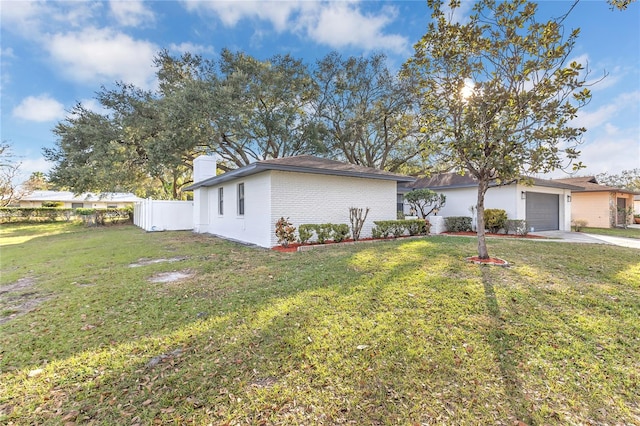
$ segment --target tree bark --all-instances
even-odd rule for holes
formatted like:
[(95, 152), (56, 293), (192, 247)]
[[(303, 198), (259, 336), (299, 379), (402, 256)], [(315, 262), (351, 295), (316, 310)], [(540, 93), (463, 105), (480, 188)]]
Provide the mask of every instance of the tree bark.
[(485, 236), (484, 202), (486, 192), (489, 186), (489, 182), (481, 179), (479, 180), (477, 198), (477, 227), (478, 249), (478, 257), (481, 259), (488, 259), (489, 257)]

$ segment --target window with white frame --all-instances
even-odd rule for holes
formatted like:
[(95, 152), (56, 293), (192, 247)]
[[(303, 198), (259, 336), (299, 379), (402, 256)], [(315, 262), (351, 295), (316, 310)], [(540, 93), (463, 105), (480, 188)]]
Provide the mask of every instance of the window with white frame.
[(239, 216), (243, 216), (244, 214), (245, 209), (244, 188), (244, 183), (239, 183), (237, 187), (237, 200), (238, 204), (237, 207), (237, 211)]
[(224, 204), (223, 206), (224, 200), (224, 189), (225, 188), (221, 187), (219, 188), (218, 189), (218, 213), (219, 215), (223, 215), (224, 211)]

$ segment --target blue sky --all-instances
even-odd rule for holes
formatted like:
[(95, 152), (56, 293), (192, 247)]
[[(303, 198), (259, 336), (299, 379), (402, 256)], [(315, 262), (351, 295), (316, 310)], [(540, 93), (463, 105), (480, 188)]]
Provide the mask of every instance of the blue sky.
[[(385, 52), (392, 67), (399, 67), (413, 52), (412, 46), (425, 33), (430, 14), (425, 1), (194, 1), (10, 1), (2, 0), (0, 4), (1, 30), (1, 139), (11, 143), (21, 162), (24, 178), (34, 171), (46, 172), (50, 166), (42, 158), (42, 147), (54, 147), (55, 137), (51, 130), (77, 101), (97, 110), (94, 94), (103, 85), (109, 87), (116, 81), (130, 82), (146, 89), (155, 86), (153, 57), (161, 48), (177, 54), (187, 51), (214, 58), (223, 48), (243, 51), (261, 59), (280, 53), (289, 53), (310, 63), (335, 50), (345, 55), (366, 55), (373, 52)], [(575, 124), (587, 127), (581, 157), (587, 168), (580, 174), (615, 173), (640, 166), (640, 3), (634, 3), (625, 11), (614, 11), (603, 1), (581, 0), (566, 21), (567, 31), (580, 26), (581, 33), (572, 56), (589, 67), (593, 81), (608, 73), (606, 78), (592, 88), (593, 101), (580, 112)], [(571, 1), (541, 1), (540, 17), (559, 16), (571, 6)], [(461, 20), (471, 7), (471, 2), (463, 2)]]

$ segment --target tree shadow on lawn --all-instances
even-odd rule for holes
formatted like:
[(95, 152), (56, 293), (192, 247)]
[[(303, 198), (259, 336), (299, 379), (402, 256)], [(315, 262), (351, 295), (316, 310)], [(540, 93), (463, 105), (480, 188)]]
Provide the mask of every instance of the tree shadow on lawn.
[(492, 331), (489, 337), (489, 341), (493, 349), (494, 353), (499, 365), (500, 371), (504, 380), (508, 400), (513, 412), (517, 416), (518, 420), (522, 421), (529, 425), (535, 424), (527, 404), (521, 381), (518, 376), (518, 360), (512, 355), (515, 353), (514, 338), (509, 335), (505, 330), (504, 322), (497, 299), (492, 278), (489, 270), (490, 266), (481, 266), (482, 281), (484, 289), (486, 306), (491, 318), (491, 325)]

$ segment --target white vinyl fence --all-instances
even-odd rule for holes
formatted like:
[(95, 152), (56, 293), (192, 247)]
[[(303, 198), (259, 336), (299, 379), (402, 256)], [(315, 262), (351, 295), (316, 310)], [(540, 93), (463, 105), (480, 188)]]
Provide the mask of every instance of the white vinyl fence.
[(176, 201), (154, 200), (148, 199), (134, 204), (134, 224), (147, 231), (193, 230), (193, 201)]

